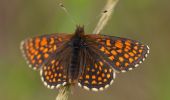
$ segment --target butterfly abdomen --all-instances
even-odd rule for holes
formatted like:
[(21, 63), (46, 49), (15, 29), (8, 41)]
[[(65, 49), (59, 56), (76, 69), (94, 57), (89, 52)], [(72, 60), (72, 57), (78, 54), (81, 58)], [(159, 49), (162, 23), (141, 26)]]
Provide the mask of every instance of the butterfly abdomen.
[(72, 39), (71, 42), (70, 47), (71, 45), (72, 50), (70, 66), (69, 67), (69, 74), (68, 72), (69, 76), (69, 80), (70, 78), (69, 82), (74, 83), (75, 83), (78, 78), (80, 71), (80, 55), (79, 57), (81, 47), (82, 45), (82, 36), (81, 38), (80, 34), (75, 34)]
[(71, 80), (71, 83), (75, 83), (73, 82), (78, 78), (79, 72), (79, 56), (78, 58), (80, 49), (78, 48), (73, 48), (72, 54), (71, 61), (69, 68), (69, 76)]

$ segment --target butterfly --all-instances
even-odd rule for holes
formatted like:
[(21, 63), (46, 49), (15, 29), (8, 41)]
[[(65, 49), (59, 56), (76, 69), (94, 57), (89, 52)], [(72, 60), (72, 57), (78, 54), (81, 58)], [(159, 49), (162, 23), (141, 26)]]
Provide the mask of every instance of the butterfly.
[(56, 33), (55, 34), (39, 36), (33, 38), (29, 38), (21, 42), (21, 49), (25, 58), (26, 58), (27, 62), (32, 69), (36, 70), (40, 70), (41, 80), (43, 81), (44, 85), (51, 89), (58, 88), (69, 84), (73, 85), (77, 84), (81, 87), (85, 89), (94, 91), (103, 90), (109, 87), (113, 82), (115, 78), (115, 72), (125, 72), (133, 69), (139, 66), (139, 64), (143, 62), (148, 55), (149, 51), (149, 47), (137, 41), (125, 38), (118, 37), (98, 34), (85, 34), (84, 27), (78, 26), (77, 27), (74, 34)]

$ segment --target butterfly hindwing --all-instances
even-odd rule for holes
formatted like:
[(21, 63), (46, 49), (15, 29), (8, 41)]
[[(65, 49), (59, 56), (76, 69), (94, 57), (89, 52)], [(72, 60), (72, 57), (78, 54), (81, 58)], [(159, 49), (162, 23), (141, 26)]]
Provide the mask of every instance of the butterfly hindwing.
[(24, 57), (26, 58), (27, 62), (31, 68), (35, 69), (35, 70), (40, 68), (50, 57), (51, 55), (55, 55), (55, 54), (59, 49), (60, 48), (61, 48), (63, 44), (67, 42), (70, 38), (70, 35), (62, 34), (50, 34), (52, 35), (48, 35), (38, 36), (33, 38), (29, 38), (23, 41), (22, 40), (21, 47), (21, 48), (23, 52)]
[(69, 63), (71, 59), (71, 52), (72, 48), (69, 47), (68, 44), (65, 44), (61, 50), (57, 53), (55, 54), (57, 55), (52, 55), (48, 61), (43, 65), (40, 71), (41, 78), (45, 86), (47, 86), (47, 87), (52, 89), (57, 88), (61, 87), (59, 86), (63, 86), (67, 84), (68, 84), (68, 74), (67, 72), (69, 67)]
[(62, 85), (66, 84), (67, 80), (66, 82), (66, 73), (64, 71), (64, 66), (62, 65), (61, 64), (57, 58), (56, 60), (52, 60), (52, 61), (45, 64), (40, 71), (41, 77), (42, 80), (45, 86), (47, 86), (47, 87), (52, 89), (56, 87), (57, 88), (61, 86)]
[(87, 43), (89, 46), (90, 47), (97, 50), (103, 58), (104, 59), (117, 71), (125, 72), (129, 70), (131, 70), (136, 67), (141, 63), (144, 61), (147, 56), (149, 52), (149, 47), (137, 41), (129, 39), (112, 36), (100, 35), (86, 35)]
[(98, 91), (98, 90), (102, 90), (108, 87), (113, 83), (113, 80), (115, 77), (112, 67), (111, 67), (106, 63), (104, 59), (100, 59), (100, 55), (99, 55), (89, 48), (87, 48), (87, 49), (84, 54), (85, 54), (84, 63), (82, 74), (80, 76), (78, 80), (78, 85), (83, 88), (87, 90)]

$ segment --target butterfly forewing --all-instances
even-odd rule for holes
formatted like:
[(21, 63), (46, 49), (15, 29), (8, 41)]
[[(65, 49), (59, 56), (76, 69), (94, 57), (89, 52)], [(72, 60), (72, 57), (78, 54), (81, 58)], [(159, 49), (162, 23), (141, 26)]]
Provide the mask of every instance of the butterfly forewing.
[(70, 35), (62, 34), (51, 34), (53, 35), (48, 35), (38, 36), (33, 38), (29, 38), (23, 41), (22, 40), (21, 47), (23, 54), (25, 57), (29, 65), (29, 67), (33, 68), (34, 69), (38, 69), (49, 59), (51, 55), (55, 55), (55, 53), (59, 51), (60, 48), (61, 50), (62, 45), (63, 45), (69, 41), (71, 36)]
[(125, 72), (129, 70), (131, 70), (136, 67), (145, 60), (146, 57), (149, 52), (149, 47), (137, 41), (136, 41), (129, 39), (112, 36), (100, 35), (86, 35), (87, 44), (89, 47), (90, 48), (96, 50), (96, 52), (100, 54), (102, 57), (104, 59), (117, 71)]

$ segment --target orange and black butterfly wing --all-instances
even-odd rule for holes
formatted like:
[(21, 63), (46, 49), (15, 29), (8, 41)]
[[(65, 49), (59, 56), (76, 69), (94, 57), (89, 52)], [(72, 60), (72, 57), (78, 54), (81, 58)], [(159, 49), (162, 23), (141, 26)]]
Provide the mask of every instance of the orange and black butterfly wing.
[(70, 56), (71, 52), (72, 47), (71, 49), (69, 46), (65, 45), (64, 49), (63, 49), (59, 52), (55, 54), (57, 55), (52, 55), (50, 59), (43, 65), (40, 71), (41, 78), (45, 86), (46, 86), (51, 89), (58, 88), (61, 86), (63, 86), (70, 83), (66, 83), (68, 82), (68, 77), (67, 73), (69, 65), (71, 54)]
[(38, 36), (33, 38), (29, 38), (23, 41), (22, 41), (21, 45), (21, 49), (25, 58), (26, 58), (27, 62), (29, 65), (29, 67), (33, 68), (35, 70), (40, 68), (43, 64), (47, 62), (51, 55), (53, 55), (61, 49), (61, 48), (64, 44), (68, 42), (71, 36), (70, 35), (62, 34), (51, 34), (53, 35), (48, 35)]
[(137, 41), (129, 39), (112, 36), (100, 35), (86, 35), (86, 40), (87, 44), (91, 49), (95, 49), (100, 55), (104, 59), (117, 71), (125, 72), (129, 70), (131, 70), (136, 67), (141, 63), (144, 61), (147, 56), (149, 52), (149, 47)]
[(72, 48), (69, 47), (68, 44), (70, 40), (71, 36), (72, 35), (60, 34), (53, 34), (51, 35), (46, 35), (38, 37), (26, 39), (26, 40), (22, 42), (21, 47), (22, 50), (24, 55), (28, 62), (31, 68), (36, 69), (40, 69), (40, 73), (42, 81), (43, 81), (44, 85), (51, 89), (60, 87), (61, 85), (65, 85), (67, 81), (67, 74), (66, 72), (68, 67), (68, 63), (70, 59), (70, 52)]
[(103, 90), (108, 87), (112, 84), (115, 77), (115, 75), (112, 68), (106, 63), (104, 59), (101, 59), (101, 56), (94, 51), (87, 47), (87, 48), (82, 51), (85, 53), (81, 53), (84, 55), (80, 57), (84, 57), (83, 61), (79, 60), (84, 63), (82, 68), (82, 72), (78, 80), (78, 85), (83, 88), (87, 90), (97, 91), (100, 90), (100, 91)]

